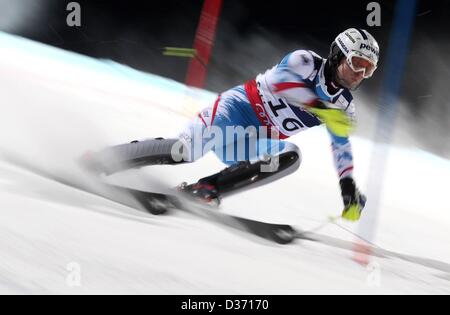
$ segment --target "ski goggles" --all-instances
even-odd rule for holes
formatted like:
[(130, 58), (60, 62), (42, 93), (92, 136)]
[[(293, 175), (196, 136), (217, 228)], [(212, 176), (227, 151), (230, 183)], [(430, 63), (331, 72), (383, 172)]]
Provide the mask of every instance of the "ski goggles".
[(377, 66), (368, 58), (362, 55), (355, 52), (351, 53), (347, 56), (347, 62), (352, 71), (357, 72), (363, 72), (363, 77), (366, 79), (370, 78), (373, 74), (377, 68)]

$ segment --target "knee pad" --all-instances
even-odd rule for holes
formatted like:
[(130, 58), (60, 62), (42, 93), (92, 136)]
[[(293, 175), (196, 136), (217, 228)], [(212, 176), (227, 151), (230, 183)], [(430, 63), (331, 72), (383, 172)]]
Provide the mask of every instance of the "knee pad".
[(290, 142), (283, 142), (285, 143), (285, 147), (279, 155), (278, 154), (279, 159), (286, 159), (289, 161), (285, 161), (285, 165), (289, 165), (287, 167), (282, 170), (283, 171), (287, 171), (287, 172), (286, 176), (298, 170), (301, 164), (302, 160), (302, 154), (300, 148), (296, 145)]
[(113, 146), (95, 154), (96, 163), (102, 165), (103, 171), (107, 174), (111, 174), (125, 169), (141, 167), (151, 165), (171, 165), (183, 163), (185, 162), (185, 146), (177, 139), (169, 139), (157, 138), (140, 141), (134, 141), (130, 143)]
[(299, 169), (301, 162), (301, 153), (299, 148), (295, 144), (290, 144), (281, 152), (275, 156), (268, 156), (264, 159), (255, 163), (247, 162), (240, 162), (231, 166), (219, 173), (202, 179), (198, 182), (203, 182), (212, 184), (216, 186), (221, 196), (227, 196), (242, 192), (246, 190), (256, 188), (278, 180), (291, 174)]

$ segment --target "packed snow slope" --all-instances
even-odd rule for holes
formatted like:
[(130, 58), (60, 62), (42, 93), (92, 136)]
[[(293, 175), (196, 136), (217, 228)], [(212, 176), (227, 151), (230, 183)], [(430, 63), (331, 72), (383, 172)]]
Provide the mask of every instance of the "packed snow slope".
[[(211, 103), (215, 97), (213, 93), (190, 89), (178, 83), (107, 61), (94, 60), (5, 34), (0, 36), (0, 293), (44, 294), (61, 293), (252, 294), (339, 293), (450, 293), (450, 208), (447, 202), (450, 173), (450, 162), (422, 151), (390, 146), (380, 203), (380, 214), (376, 237), (377, 254), (369, 268), (356, 264), (352, 259), (352, 244), (357, 238), (351, 233), (359, 231), (357, 226), (343, 222), (324, 224), (329, 216), (340, 214), (341, 202), (326, 131), (319, 127), (291, 139), (303, 150), (303, 164), (297, 173), (276, 183), (225, 200), (221, 211), (259, 220), (292, 224), (299, 229), (309, 231), (317, 241), (299, 240), (290, 246), (281, 246), (179, 211), (173, 211), (170, 215), (157, 217), (73, 187), (71, 184), (89, 185), (75, 162), (84, 152), (137, 139), (175, 136), (197, 110)], [(153, 189), (158, 185), (173, 186), (183, 181), (189, 182), (222, 169), (223, 165), (211, 154), (197, 163), (179, 166), (150, 167), (117, 176), (116, 180), (141, 188)], [(353, 140), (357, 179), (363, 191), (372, 178), (368, 178), (373, 142), (355, 136)]]

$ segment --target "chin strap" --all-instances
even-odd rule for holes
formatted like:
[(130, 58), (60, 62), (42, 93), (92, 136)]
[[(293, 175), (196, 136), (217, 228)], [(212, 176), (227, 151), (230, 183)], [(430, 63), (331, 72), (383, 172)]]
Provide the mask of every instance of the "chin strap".
[(325, 77), (325, 81), (327, 85), (330, 84), (334, 89), (338, 90), (344, 88), (345, 88), (341, 83), (340, 85), (340, 80), (337, 74), (337, 70), (338, 62), (335, 66), (330, 60), (327, 60), (324, 71)]

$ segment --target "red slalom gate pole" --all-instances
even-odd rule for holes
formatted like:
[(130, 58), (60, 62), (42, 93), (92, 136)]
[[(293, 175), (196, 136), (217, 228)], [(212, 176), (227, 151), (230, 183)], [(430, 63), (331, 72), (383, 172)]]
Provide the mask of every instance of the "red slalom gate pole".
[(196, 51), (196, 57), (191, 59), (188, 69), (186, 80), (186, 85), (201, 88), (203, 87), (206, 79), (207, 72), (207, 68), (210, 58), (214, 42), (218, 22), (222, 7), (223, 0), (205, 0), (204, 3), (201, 14), (198, 27), (196, 33), (193, 47)]

